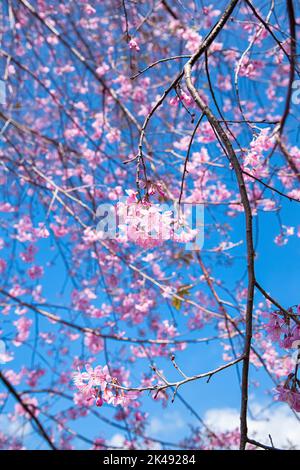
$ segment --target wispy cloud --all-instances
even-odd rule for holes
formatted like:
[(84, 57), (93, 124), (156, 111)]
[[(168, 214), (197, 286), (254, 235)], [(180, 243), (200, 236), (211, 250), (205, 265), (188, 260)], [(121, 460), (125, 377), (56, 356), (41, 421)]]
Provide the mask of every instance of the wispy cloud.
[(172, 435), (176, 435), (177, 432), (185, 427), (186, 423), (182, 415), (178, 412), (172, 412), (168, 411), (163, 413), (159, 416), (152, 417), (149, 427), (147, 429), (148, 435), (155, 437), (163, 437)]

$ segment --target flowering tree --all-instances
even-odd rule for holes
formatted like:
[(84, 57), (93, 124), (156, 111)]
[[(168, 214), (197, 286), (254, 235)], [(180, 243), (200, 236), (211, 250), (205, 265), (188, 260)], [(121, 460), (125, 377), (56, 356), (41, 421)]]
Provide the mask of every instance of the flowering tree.
[[(260, 440), (248, 429), (250, 393), (263, 387), (270, 402), (284, 401), (298, 426), (300, 406), (297, 347), (300, 343), (299, 312), (295, 291), (286, 292), (293, 281), (292, 272), (284, 272), (281, 263), (299, 249), (295, 216), (300, 198), (300, 149), (297, 145), (299, 92), (297, 55), (298, 1), (223, 0), (218, 2), (185, 0), (89, 0), (8, 0), (2, 4), (1, 75), (1, 183), (0, 294), (1, 309), (0, 400), (5, 419), (24, 431), (12, 434), (8, 425), (0, 434), (1, 449), (46, 448), (57, 449), (104, 448), (272, 449), (277, 444), (267, 435)], [(189, 392), (205, 401), (224, 375), (224, 390), (234, 380), (239, 389), (240, 424), (235, 430), (217, 430), (202, 418), (196, 404), (185, 395)], [(185, 436), (173, 443), (151, 434), (151, 417), (160, 408), (181, 409), (187, 425)], [(265, 247), (274, 244), (277, 261), (267, 267)], [(282, 288), (275, 290), (268, 276), (276, 267)], [(116, 445), (110, 437), (116, 430), (122, 438)], [(217, 404), (222, 405), (223, 389)]]

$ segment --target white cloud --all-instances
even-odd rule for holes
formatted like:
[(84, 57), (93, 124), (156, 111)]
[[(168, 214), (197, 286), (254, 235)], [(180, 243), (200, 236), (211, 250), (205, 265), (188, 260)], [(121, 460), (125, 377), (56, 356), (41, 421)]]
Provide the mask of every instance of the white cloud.
[[(163, 439), (171, 436), (173, 432), (176, 437), (176, 432), (181, 429), (185, 428), (186, 424), (183, 418), (178, 412), (173, 412), (167, 411), (158, 416), (152, 418), (148, 427), (147, 428), (147, 435), (151, 437), (164, 440)], [(108, 446), (116, 447), (120, 448), (124, 448), (124, 442), (126, 438), (125, 436), (119, 433), (115, 433), (108, 441)], [(153, 443), (151, 449), (160, 449), (161, 447), (159, 443)]]
[(32, 431), (32, 427), (29, 421), (27, 420), (21, 419), (11, 420), (8, 415), (4, 414), (0, 415), (0, 429), (8, 436), (14, 437), (17, 438), (22, 438), (26, 436)]
[(124, 447), (124, 443), (125, 439), (123, 435), (116, 433), (118, 434), (113, 435), (111, 439), (108, 441), (108, 445), (114, 447), (122, 448)]
[[(273, 440), (274, 446), (281, 448), (295, 446), (296, 449), (300, 449), (300, 424), (287, 406), (282, 404), (268, 409), (264, 409), (259, 405), (255, 403), (251, 405), (251, 410), (254, 418), (248, 417), (249, 437), (259, 441), (270, 446), (269, 433)], [(204, 420), (209, 427), (215, 431), (229, 431), (239, 427), (239, 411), (231, 408), (209, 409), (204, 416)]]
[(176, 434), (177, 431), (185, 427), (186, 423), (181, 415), (177, 412), (165, 412), (160, 416), (156, 416), (151, 419), (149, 426), (147, 429), (147, 433), (151, 436), (162, 437), (166, 435), (170, 435), (172, 433)]

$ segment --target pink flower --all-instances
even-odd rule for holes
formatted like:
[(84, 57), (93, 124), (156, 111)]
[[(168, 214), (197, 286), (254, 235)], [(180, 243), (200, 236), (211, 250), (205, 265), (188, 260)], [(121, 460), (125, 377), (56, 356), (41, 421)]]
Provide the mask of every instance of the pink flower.
[(0, 206), (0, 212), (7, 212), (7, 213), (16, 211), (16, 207), (15, 209), (10, 203), (6, 202), (7, 203), (1, 203)]
[(2, 259), (0, 259), (0, 274), (2, 274), (6, 269), (6, 265), (7, 267), (6, 261)]
[(103, 343), (103, 339), (100, 337), (90, 333), (86, 333), (85, 336), (84, 342), (85, 344), (89, 349), (92, 354), (96, 354), (103, 350), (104, 345)]
[(73, 374), (73, 379), (76, 386), (84, 396), (96, 397), (92, 389), (96, 389), (98, 387), (103, 391), (105, 390), (108, 384), (111, 380), (107, 366), (102, 367), (98, 366), (94, 369), (88, 364), (85, 365), (86, 372), (82, 372), (79, 370)]
[(48, 238), (50, 234), (49, 233), (48, 229), (45, 227), (43, 223), (39, 223), (38, 226), (38, 228), (34, 229), (34, 231), (35, 235), (39, 238)]
[(88, 398), (79, 391), (79, 392), (74, 394), (73, 400), (75, 405), (77, 405), (77, 406), (80, 411), (80, 416), (86, 416), (87, 412), (88, 411), (84, 409), (87, 407), (89, 407), (93, 406), (93, 401), (89, 398)]
[[(27, 395), (22, 397), (22, 400), (25, 405), (27, 405), (28, 408), (35, 417), (39, 414), (38, 403), (37, 399), (34, 397), (30, 397)], [(30, 419), (30, 415), (29, 414), (24, 408), (21, 404), (17, 403), (15, 406), (15, 415), (18, 416), (24, 416), (28, 419)]]
[(245, 157), (245, 166), (249, 166), (251, 168), (255, 169), (260, 168), (264, 161), (263, 152), (269, 150), (273, 147), (274, 143), (274, 137), (270, 133), (270, 128), (265, 128), (260, 130), (260, 133), (254, 137), (250, 144), (250, 149), (247, 153)]
[[(79, 390), (82, 395), (84, 400), (88, 402), (95, 401), (96, 406), (100, 407), (105, 403), (111, 404), (115, 406), (121, 405), (126, 408), (130, 404), (132, 400), (136, 400), (138, 394), (132, 391), (125, 392), (123, 389), (119, 388), (117, 379), (111, 377), (107, 366), (102, 367), (98, 366), (94, 369), (88, 364), (85, 365), (86, 372), (82, 372), (79, 370), (73, 374), (73, 380), (75, 385)], [(74, 396), (74, 401), (79, 403), (80, 401), (80, 397), (76, 395), (76, 401)]]
[(26, 341), (29, 336), (30, 332), (30, 328), (32, 324), (32, 320), (29, 319), (23, 316), (18, 320), (12, 323), (16, 326), (18, 333), (15, 338), (13, 342), (16, 346), (20, 346), (24, 341)]
[(122, 393), (115, 395), (113, 395), (109, 398), (108, 403), (112, 404), (115, 406), (120, 405), (124, 407), (125, 409), (130, 404), (132, 400), (136, 400), (138, 396), (138, 394), (137, 393), (132, 391), (128, 391), (125, 393), (124, 394), (122, 390)]
[(177, 331), (175, 327), (173, 327), (175, 326), (170, 324), (169, 320), (165, 320), (162, 322), (163, 323), (158, 325), (158, 330), (157, 332), (158, 338), (173, 338), (177, 335)]
[(106, 137), (109, 143), (119, 142), (120, 141), (121, 133), (119, 129), (111, 127), (109, 131), (106, 135)]
[(44, 271), (43, 267), (39, 266), (31, 266), (33, 267), (29, 268), (27, 272), (28, 272), (29, 277), (33, 280), (37, 279), (42, 277), (44, 273)]
[(296, 412), (300, 412), (300, 393), (299, 389), (295, 390), (297, 389), (292, 390), (285, 385), (278, 385), (276, 389), (278, 394), (277, 395), (277, 400), (285, 402), (289, 404), (291, 408), (295, 410)]
[(84, 9), (85, 11), (88, 15), (92, 15), (96, 13), (96, 10), (92, 5), (88, 4), (86, 5), (84, 5)]
[[(104, 62), (99, 66), (97, 67), (96, 71), (99, 76), (101, 76), (105, 74), (105, 73), (109, 71), (110, 67), (105, 63)], [(95, 127), (94, 124), (93, 127)]]
[(22, 368), (19, 373), (17, 373), (11, 369), (5, 371), (5, 377), (9, 380), (12, 385), (19, 385), (21, 382), (24, 376), (25, 374), (26, 376), (27, 371), (25, 367), (22, 367)]
[(14, 228), (18, 231), (15, 237), (18, 241), (22, 242), (31, 241), (35, 241), (36, 237), (35, 236), (34, 229), (32, 225), (31, 219), (26, 215), (25, 216), (19, 219), (18, 223), (14, 224)]
[(102, 397), (103, 396), (99, 395), (96, 400), (96, 405), (97, 407), (101, 407), (102, 406), (104, 402)]
[(62, 225), (56, 225), (52, 223), (51, 222), (50, 226), (53, 231), (55, 235), (55, 236), (59, 238), (64, 236), (68, 234), (69, 230), (68, 228)]
[(45, 370), (41, 369), (38, 368), (38, 369), (28, 372), (28, 377), (26, 381), (29, 386), (33, 388), (37, 386), (39, 379), (44, 376), (45, 372)]
[(136, 39), (132, 38), (129, 42), (128, 44), (130, 49), (133, 49), (137, 51), (140, 51), (140, 48)]
[(283, 331), (282, 329), (285, 324), (284, 320), (279, 317), (276, 313), (271, 313), (271, 318), (269, 322), (266, 326), (266, 330), (267, 332), (270, 336), (273, 341), (279, 341), (281, 335)]
[(191, 95), (188, 94), (184, 92), (182, 92), (181, 95), (181, 99), (184, 103), (186, 106), (190, 106), (194, 104), (194, 100)]
[(172, 106), (177, 106), (179, 104), (180, 100), (178, 96), (174, 97), (173, 97), (169, 100), (169, 104)]
[(34, 256), (37, 252), (37, 249), (35, 245), (30, 244), (26, 249), (25, 251), (20, 253), (20, 257), (24, 262), (31, 263), (34, 261)]

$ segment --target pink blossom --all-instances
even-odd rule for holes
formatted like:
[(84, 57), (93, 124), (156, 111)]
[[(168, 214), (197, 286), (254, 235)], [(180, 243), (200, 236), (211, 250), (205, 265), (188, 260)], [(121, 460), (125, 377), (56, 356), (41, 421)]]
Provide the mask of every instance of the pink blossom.
[(28, 372), (28, 375), (26, 381), (29, 386), (33, 388), (34, 388), (37, 386), (38, 382), (45, 374), (45, 370), (41, 369), (37, 368), (39, 369), (33, 370)]
[(266, 330), (270, 336), (273, 341), (279, 341), (280, 338), (283, 331), (283, 328), (285, 324), (284, 320), (277, 315), (276, 313), (271, 313), (271, 318), (269, 322), (266, 326)]
[(119, 380), (111, 378), (107, 366), (102, 367), (98, 365), (94, 370), (89, 364), (85, 364), (86, 372), (82, 372), (79, 370), (73, 374), (73, 378), (75, 385), (83, 396), (86, 401), (95, 401), (96, 406), (101, 407), (105, 403), (111, 404), (115, 406), (120, 405), (127, 408), (132, 401), (137, 399), (137, 393), (130, 391), (125, 391), (117, 385)]
[(60, 238), (66, 236), (69, 232), (69, 228), (62, 225), (58, 225), (51, 223), (50, 226), (56, 237)]
[[(36, 417), (39, 415), (39, 409), (38, 404), (39, 406), (38, 400), (34, 397), (30, 397), (27, 395), (23, 395), (22, 399), (23, 403), (27, 406), (31, 413)], [(24, 408), (21, 404), (17, 403), (16, 405), (15, 403), (15, 412), (16, 416), (21, 417), (19, 416), (24, 416), (28, 419), (31, 419), (30, 415)]]
[(30, 328), (32, 324), (33, 323), (31, 319), (29, 319), (24, 316), (21, 317), (21, 318), (13, 322), (17, 329), (17, 334), (13, 341), (16, 346), (20, 346), (22, 343), (28, 339), (30, 332)]
[(0, 274), (4, 273), (6, 269), (7, 264), (5, 260), (1, 258), (0, 259)]
[(91, 333), (86, 333), (84, 342), (85, 344), (89, 349), (92, 354), (96, 354), (102, 351), (104, 347), (103, 339)]
[(20, 257), (24, 262), (31, 263), (34, 261), (34, 256), (37, 252), (37, 247), (34, 245), (30, 244), (25, 250), (25, 251), (20, 253)]
[(174, 96), (176, 97), (172, 97), (169, 101), (169, 104), (172, 106), (177, 106), (179, 104), (180, 100), (178, 96)]
[(130, 49), (133, 49), (137, 51), (140, 51), (140, 48), (136, 39), (132, 38), (129, 42), (128, 44)]
[(85, 6), (84, 4), (84, 10), (88, 15), (92, 15), (96, 13), (96, 9), (90, 4), (86, 4)]
[(73, 374), (73, 379), (75, 384), (84, 395), (89, 395), (93, 387), (100, 387), (103, 392), (107, 386), (111, 382), (111, 378), (107, 366), (102, 367), (98, 366), (94, 369), (88, 364), (85, 365), (86, 372), (82, 372), (78, 371)]
[(135, 392), (130, 391), (126, 391), (126, 393), (120, 393), (116, 395), (111, 395), (109, 399), (108, 398), (108, 403), (112, 404), (115, 406), (120, 405), (125, 408), (130, 404), (132, 400), (136, 400), (138, 396), (139, 395)]
[(290, 406), (293, 409), (297, 412), (300, 412), (300, 392), (299, 388), (293, 387), (293, 389), (289, 388), (289, 386), (285, 384), (284, 386), (280, 385), (276, 388), (277, 394), (277, 400), (280, 401), (287, 402)]
[(31, 266), (33, 267), (29, 268), (27, 272), (28, 272), (29, 277), (33, 280), (38, 279), (42, 277), (44, 273), (44, 270), (42, 266)]
[(104, 62), (99, 66), (97, 67), (96, 71), (99, 76), (105, 75), (109, 70), (111, 68)]

